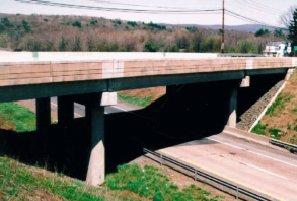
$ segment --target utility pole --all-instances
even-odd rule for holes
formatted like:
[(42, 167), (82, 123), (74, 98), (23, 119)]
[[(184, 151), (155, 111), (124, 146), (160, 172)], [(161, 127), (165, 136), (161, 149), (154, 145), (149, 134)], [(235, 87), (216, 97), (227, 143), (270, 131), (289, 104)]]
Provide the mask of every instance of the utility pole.
[(225, 45), (224, 46), (225, 38), (224, 36), (225, 32), (225, 0), (223, 0), (222, 11), (222, 35), (221, 48), (221, 52), (223, 55), (224, 51)]

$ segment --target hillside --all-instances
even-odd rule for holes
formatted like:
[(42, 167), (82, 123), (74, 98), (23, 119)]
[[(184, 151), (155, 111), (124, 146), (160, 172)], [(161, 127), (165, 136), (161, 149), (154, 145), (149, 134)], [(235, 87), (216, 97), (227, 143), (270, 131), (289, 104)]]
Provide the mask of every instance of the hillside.
[(290, 143), (297, 144), (297, 71), (295, 71), (290, 78), (287, 83), (285, 87), (272, 105), (268, 110), (265, 115), (260, 121), (253, 129), (252, 132), (262, 135), (264, 135)]
[[(14, 50), (33, 51), (127, 51), (172, 52), (176, 52), (180, 51), (187, 52), (219, 52), (221, 44), (221, 31), (216, 27), (210, 28), (206, 28), (189, 25), (190, 26), (183, 26), (148, 23), (132, 21), (112, 20), (100, 18), (73, 16), (23, 15), (14, 15), (0, 14), (0, 48), (9, 48)], [(262, 53), (263, 49), (268, 42), (282, 40), (281, 38), (275, 38), (272, 33), (262, 37), (255, 37), (253, 33), (244, 32), (232, 30), (226, 30), (225, 38), (226, 42), (226, 52), (235, 53)]]

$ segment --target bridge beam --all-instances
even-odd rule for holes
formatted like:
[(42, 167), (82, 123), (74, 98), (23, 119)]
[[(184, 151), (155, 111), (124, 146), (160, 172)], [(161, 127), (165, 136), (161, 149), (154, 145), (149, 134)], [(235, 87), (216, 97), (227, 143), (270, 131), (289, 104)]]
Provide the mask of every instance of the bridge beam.
[(35, 99), (36, 119), (36, 130), (41, 133), (46, 134), (51, 124), (51, 108), (50, 97), (45, 97), (47, 98), (39, 98)]
[(233, 127), (236, 128), (237, 118), (237, 111), (236, 113), (237, 107), (237, 96), (238, 88), (239, 87), (235, 86), (231, 88), (230, 93), (228, 113), (229, 115), (227, 124), (229, 127)]
[(104, 136), (104, 107), (101, 107), (100, 104), (102, 93), (91, 94), (90, 101), (86, 105), (86, 117), (89, 122), (91, 138), (90, 156), (89, 160), (87, 173), (86, 180), (87, 183), (94, 186), (102, 184), (104, 182), (105, 172), (105, 159)]

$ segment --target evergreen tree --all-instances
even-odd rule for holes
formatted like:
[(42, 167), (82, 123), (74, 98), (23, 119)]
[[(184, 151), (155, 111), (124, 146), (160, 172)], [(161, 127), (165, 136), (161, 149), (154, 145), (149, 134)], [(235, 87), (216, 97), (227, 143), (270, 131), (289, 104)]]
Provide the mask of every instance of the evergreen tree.
[(297, 7), (293, 13), (293, 17), (290, 23), (289, 28), (289, 33), (288, 38), (292, 43), (293, 48), (295, 46), (297, 46)]

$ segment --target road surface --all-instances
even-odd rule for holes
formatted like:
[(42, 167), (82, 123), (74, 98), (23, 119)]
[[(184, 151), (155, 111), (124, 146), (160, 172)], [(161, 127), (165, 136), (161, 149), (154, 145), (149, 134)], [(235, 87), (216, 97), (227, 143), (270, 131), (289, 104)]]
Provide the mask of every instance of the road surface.
[(201, 140), (194, 141), (179, 145), (162, 149), (159, 152), (191, 165), (217, 176), (248, 188), (274, 198), (276, 200), (283, 200), (292, 201), (296, 200), (297, 192), (297, 156), (293, 154), (268, 146), (250, 141), (246, 139), (237, 137), (226, 133), (223, 133)]
[[(105, 107), (105, 114), (109, 114), (116, 113), (132, 111), (140, 109), (141, 108), (135, 107), (130, 107), (124, 104), (120, 103), (116, 106)], [(85, 117), (85, 107), (82, 105), (74, 103), (74, 114), (75, 118)], [(56, 97), (52, 97), (51, 100), (51, 109), (52, 121), (57, 121), (57, 99)], [(32, 99), (28, 100), (24, 100), (18, 101), (18, 105), (19, 104), (29, 109), (34, 112), (35, 112), (35, 101)]]

